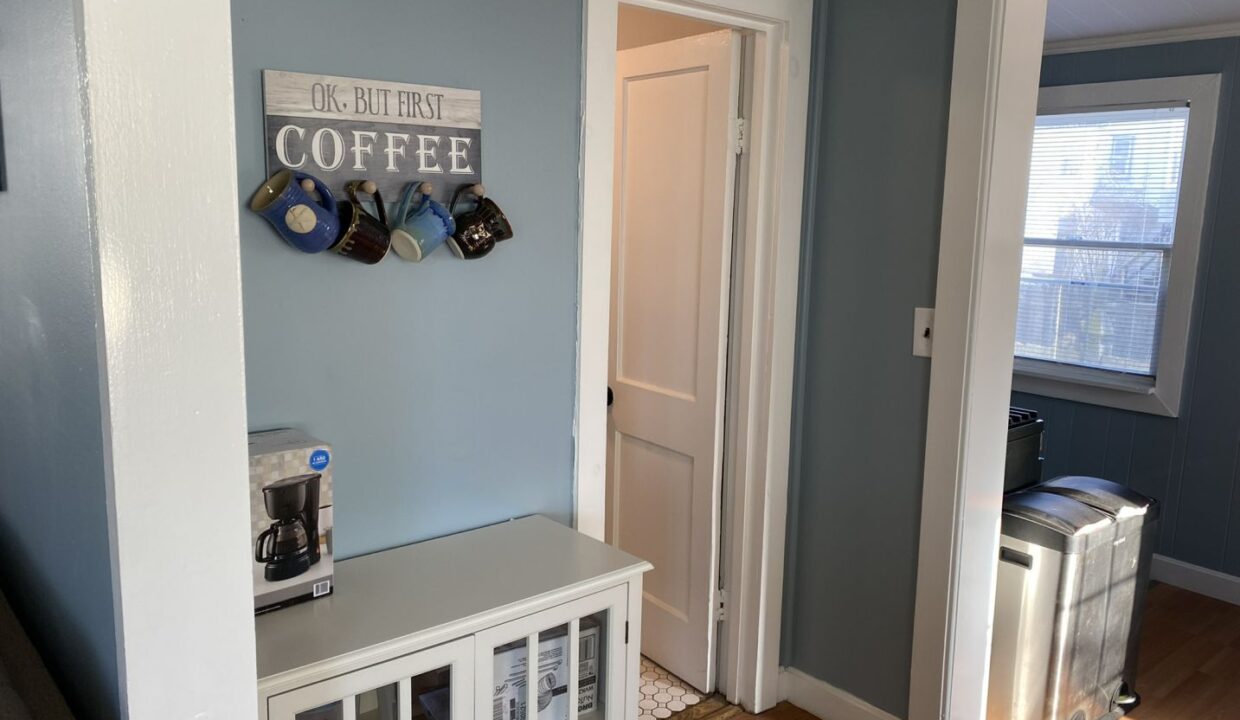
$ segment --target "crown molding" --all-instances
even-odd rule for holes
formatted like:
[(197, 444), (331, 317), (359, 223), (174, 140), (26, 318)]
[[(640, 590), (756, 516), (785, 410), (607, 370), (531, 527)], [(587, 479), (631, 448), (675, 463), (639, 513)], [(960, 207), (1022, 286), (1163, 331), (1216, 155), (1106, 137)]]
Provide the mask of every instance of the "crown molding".
[(1044, 55), (1052, 55), (1162, 44), (1240, 36), (1240, 21), (1199, 26), (1178, 28), (1146, 32), (1046, 42), (1044, 46)]

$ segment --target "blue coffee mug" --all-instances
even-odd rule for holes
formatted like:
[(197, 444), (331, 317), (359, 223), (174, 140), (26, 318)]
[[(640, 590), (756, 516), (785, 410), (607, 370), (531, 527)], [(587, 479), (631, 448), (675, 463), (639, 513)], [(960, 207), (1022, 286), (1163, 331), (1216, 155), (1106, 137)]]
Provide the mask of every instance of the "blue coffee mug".
[[(340, 227), (336, 200), (321, 181), (307, 174), (285, 169), (275, 174), (260, 187), (251, 200), (250, 209), (265, 218), (290, 245), (306, 253), (317, 253), (329, 249), (340, 237)], [(316, 201), (306, 188), (311, 185), (322, 199)]]
[(406, 188), (393, 218), (392, 237), (392, 249), (403, 259), (417, 263), (442, 245), (455, 231), (455, 221), (445, 207), (429, 197), (432, 190), (428, 183), (410, 183)]

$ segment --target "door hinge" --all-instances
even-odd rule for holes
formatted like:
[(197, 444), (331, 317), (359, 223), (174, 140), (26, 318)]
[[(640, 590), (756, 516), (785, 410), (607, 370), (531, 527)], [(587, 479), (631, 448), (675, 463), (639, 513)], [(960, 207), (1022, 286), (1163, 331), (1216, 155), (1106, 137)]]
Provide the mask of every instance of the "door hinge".
[(719, 589), (716, 610), (716, 621), (722, 621), (726, 620), (727, 599), (727, 592)]
[(733, 118), (732, 124), (733, 128), (733, 148), (736, 155), (743, 155), (747, 150), (748, 143), (747, 126), (747, 120), (743, 118)]
[(627, 645), (629, 642), (629, 623), (630, 622), (626, 621), (624, 627), (624, 643)]

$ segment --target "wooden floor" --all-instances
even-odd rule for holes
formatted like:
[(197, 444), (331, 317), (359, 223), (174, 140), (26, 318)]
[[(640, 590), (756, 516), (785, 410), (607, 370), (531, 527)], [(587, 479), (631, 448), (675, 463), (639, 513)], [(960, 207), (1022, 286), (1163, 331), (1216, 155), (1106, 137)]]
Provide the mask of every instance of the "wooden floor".
[(1163, 584), (1155, 584), (1149, 592), (1140, 653), (1137, 689), (1142, 698), (1142, 705), (1129, 716), (1134, 720), (1235, 720), (1240, 717), (1240, 607)]
[(807, 711), (785, 701), (780, 703), (775, 707), (758, 715), (754, 715), (742, 712), (734, 716), (734, 720), (820, 720)]
[(757, 715), (747, 713), (740, 707), (727, 702), (722, 695), (716, 694), (695, 705), (673, 714), (668, 720), (820, 720), (805, 710), (786, 702), (780, 702), (776, 707)]
[[(1142, 698), (1142, 705), (1128, 716), (1134, 720), (1240, 720), (1240, 607), (1163, 584), (1156, 584), (1150, 589), (1144, 623), (1137, 688)], [(707, 699), (694, 713), (692, 708), (672, 716), (671, 720), (820, 720), (806, 711), (785, 701), (760, 715), (750, 715), (717, 695)]]

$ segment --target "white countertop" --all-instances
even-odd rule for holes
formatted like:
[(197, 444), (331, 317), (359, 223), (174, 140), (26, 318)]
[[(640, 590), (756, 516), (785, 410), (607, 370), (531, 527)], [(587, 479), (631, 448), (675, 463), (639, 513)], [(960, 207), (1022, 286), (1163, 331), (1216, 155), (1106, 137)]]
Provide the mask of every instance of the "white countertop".
[(441, 627), (460, 626), (469, 619), (495, 615), (504, 609), (570, 589), (612, 579), (621, 583), (625, 577), (651, 569), (650, 564), (539, 515), (524, 518), (335, 563), (334, 594), (256, 617), (258, 679), (262, 679), (397, 640), (428, 636)]

